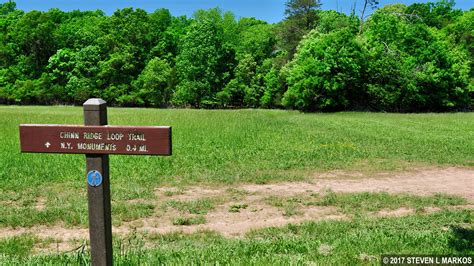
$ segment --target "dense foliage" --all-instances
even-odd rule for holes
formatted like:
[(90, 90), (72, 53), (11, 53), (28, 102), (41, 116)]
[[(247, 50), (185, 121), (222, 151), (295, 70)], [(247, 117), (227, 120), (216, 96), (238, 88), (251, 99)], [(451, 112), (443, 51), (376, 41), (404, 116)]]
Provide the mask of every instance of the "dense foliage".
[[(0, 3), (0, 103), (15, 104), (79, 104), (90, 97), (102, 97), (111, 104), (121, 106), (148, 106), (152, 107), (185, 106), (201, 108), (225, 108), (246, 107), (289, 108), (310, 111), (364, 110), (407, 112), (468, 110), (472, 108), (474, 93), (474, 9), (463, 11), (454, 8), (454, 0), (409, 5), (388, 5), (375, 11), (369, 16), (319, 10), (320, 0), (289, 0), (286, 5), (285, 20), (274, 25), (252, 18), (236, 19), (232, 13), (213, 9), (196, 11), (192, 18), (172, 16), (167, 9), (159, 9), (152, 13), (139, 9), (124, 8), (107, 17), (102, 11), (66, 12), (56, 9), (46, 12), (18, 10), (14, 2)], [(377, 8), (378, 1), (366, 1), (367, 7)]]

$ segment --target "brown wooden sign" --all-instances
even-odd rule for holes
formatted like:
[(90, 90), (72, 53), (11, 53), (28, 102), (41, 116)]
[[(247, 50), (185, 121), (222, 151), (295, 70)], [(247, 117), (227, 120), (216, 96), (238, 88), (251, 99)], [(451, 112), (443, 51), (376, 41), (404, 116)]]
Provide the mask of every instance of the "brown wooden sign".
[(38, 153), (59, 153), (82, 154), (118, 154), (141, 155), (163, 155), (168, 156), (172, 154), (171, 135), (171, 127), (103, 126), (79, 126), (57, 125), (20, 125), (20, 139), (22, 152)]
[(22, 152), (39, 153), (58, 153), (85, 154), (86, 160), (86, 174), (88, 199), (91, 265), (113, 265), (112, 233), (109, 166), (109, 154), (148, 155), (161, 155), (168, 156), (172, 154), (171, 127), (115, 126), (108, 126), (107, 111), (107, 103), (101, 99), (89, 99), (83, 105), (85, 126), (75, 125), (20, 125), (20, 140)]

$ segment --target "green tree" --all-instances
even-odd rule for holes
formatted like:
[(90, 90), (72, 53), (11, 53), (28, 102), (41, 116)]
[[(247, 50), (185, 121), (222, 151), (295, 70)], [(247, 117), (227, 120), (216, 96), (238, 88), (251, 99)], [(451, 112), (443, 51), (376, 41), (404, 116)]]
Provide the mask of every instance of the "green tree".
[(238, 27), (238, 37), (235, 39), (239, 42), (236, 46), (237, 57), (241, 58), (247, 55), (251, 55), (255, 60), (260, 65), (265, 59), (270, 58), (275, 50), (276, 40), (274, 32), (274, 26), (262, 21), (252, 20), (254, 21), (249, 21), (249, 19), (240, 19)]
[(9, 2), (1, 3), (0, 4), (0, 16), (5, 16), (12, 12), (14, 12), (17, 8), (16, 3), (11, 1), (7, 1)]
[(333, 10), (322, 10), (318, 12), (319, 16), (319, 22), (316, 28), (317, 31), (321, 33), (329, 33), (340, 29), (347, 28), (351, 28), (355, 33), (359, 28), (360, 24), (359, 19), (354, 15), (347, 16), (346, 14), (337, 12)]
[(279, 27), (279, 33), (281, 40), (281, 45), (287, 52), (290, 60), (296, 51), (298, 44), (305, 35), (316, 26), (318, 19), (317, 10), (320, 8), (321, 4), (319, 0), (288, 0), (285, 5), (286, 7), (285, 12), (286, 20), (281, 23)]
[(186, 17), (182, 16), (183, 17), (172, 17), (170, 24), (164, 31), (159, 33), (155, 42), (154, 40), (154, 46), (151, 50), (149, 54), (149, 58), (159, 57), (165, 59), (173, 65), (176, 58), (179, 52), (178, 48), (182, 38), (186, 35), (189, 26), (191, 22)]
[(317, 15), (315, 10), (319, 9), (321, 5), (320, 1), (316, 0), (288, 0), (285, 5), (286, 6), (285, 11), (285, 15), (289, 18), (294, 18), (300, 20), (301, 25), (306, 29), (309, 30), (314, 27), (317, 20)]
[(69, 103), (79, 104), (89, 97), (102, 97), (114, 105), (165, 106), (171, 103), (202, 108), (225, 107), (282, 107), (322, 111), (364, 109), (401, 112), (467, 110), (471, 108), (474, 95), (474, 16), (474, 11), (456, 10), (453, 0), (441, 0), (407, 6), (400, 4), (383, 6), (365, 20), (367, 9), (377, 7), (379, 0), (365, 0), (361, 16), (341, 14), (335, 11), (319, 10), (320, 0), (287, 0), (285, 6), (285, 20), (274, 25), (254, 18), (237, 18), (230, 12), (223, 12), (217, 8), (196, 11), (192, 18), (172, 16), (168, 9), (159, 9), (151, 13), (139, 9), (123, 8), (106, 17), (103, 11), (77, 11), (65, 12), (54, 8), (46, 12), (33, 11), (25, 13), (11, 0), (0, 4), (0, 103), (30, 103), (34, 104)]
[(406, 8), (406, 14), (412, 17), (413, 21), (422, 23), (427, 25), (433, 27), (440, 29), (448, 25), (454, 21), (458, 17), (462, 15), (462, 11), (458, 9), (455, 9), (455, 0), (438, 0), (437, 2), (417, 3), (411, 5)]
[[(394, 111), (440, 111), (465, 109), (470, 105), (471, 99), (468, 88), (470, 67), (467, 53), (457, 47), (450, 47), (446, 37), (438, 29), (430, 27), (424, 24), (407, 20), (398, 12), (394, 12), (390, 6), (379, 10), (372, 15), (366, 33), (372, 57), (369, 63), (370, 74), (367, 79), (369, 99), (374, 103), (379, 103), (378, 108)], [(403, 11), (404, 6), (398, 6), (399, 11)], [(387, 66), (391, 66), (391, 70), (387, 70)], [(389, 106), (382, 107), (388, 102)]]
[(137, 65), (142, 64), (138, 61), (138, 57), (131, 51), (120, 51), (109, 55), (109, 56), (106, 60), (99, 63), (100, 72), (98, 74), (98, 85), (102, 90), (101, 96), (107, 101), (111, 103), (116, 103), (121, 96), (129, 94), (131, 91), (131, 83), (135, 76), (135, 74), (138, 69)]
[(361, 74), (365, 72), (363, 47), (360, 42), (356, 39), (354, 32), (349, 29), (342, 29), (337, 31), (325, 34), (322, 34), (316, 31), (311, 32), (308, 37), (303, 40), (294, 59), (289, 65), (286, 71), (288, 72), (287, 77), (288, 89), (284, 96), (283, 101), (284, 106), (297, 109), (313, 111), (320, 110), (324, 111), (343, 110), (352, 107), (358, 103), (361, 96), (361, 85), (362, 78)]
[(133, 82), (134, 92), (130, 95), (124, 96), (118, 101), (126, 102), (130, 105), (151, 106), (159, 107), (164, 106), (169, 102), (171, 95), (171, 91), (170, 84), (172, 80), (172, 69), (170, 65), (166, 60), (158, 58), (153, 58), (149, 62), (136, 81)]
[(83, 102), (91, 96), (102, 97), (97, 87), (97, 78), (99, 71), (99, 63), (101, 59), (99, 48), (96, 46), (87, 46), (78, 51), (66, 48), (58, 50), (57, 53), (50, 58), (46, 73), (52, 84), (49, 89), (51, 95), (60, 102), (65, 103), (75, 103), (79, 104)]
[(472, 98), (474, 98), (474, 34), (474, 9), (464, 12), (462, 16), (460, 16), (451, 24), (447, 26), (444, 30), (446, 35), (450, 37), (451, 45), (454, 49), (458, 48), (467, 51), (469, 57), (468, 59), (470, 67), (470, 85)]
[(363, 31), (364, 22), (366, 18), (365, 15), (368, 7), (375, 9), (378, 7), (379, 3), (379, 1), (377, 0), (364, 0), (363, 8), (361, 12), (360, 23), (360, 29), (359, 33), (362, 33)]
[(32, 11), (23, 15), (12, 27), (9, 33), (10, 42), (15, 43), (16, 53), (18, 55), (24, 55), (24, 57), (20, 56), (19, 58), (26, 67), (25, 72), (30, 78), (38, 78), (47, 64), (49, 57), (55, 53), (56, 49), (56, 45), (53, 33), (57, 25), (51, 20), (49, 12), (47, 13), (36, 11)]
[(79, 49), (95, 43), (99, 38), (105, 34), (102, 26), (107, 19), (102, 11), (89, 11), (83, 12), (75, 11), (70, 14), (65, 15), (67, 18), (57, 26), (54, 32), (56, 43), (59, 48), (74, 48)]
[(227, 84), (231, 77), (234, 61), (234, 55), (231, 49), (223, 41), (223, 28), (213, 20), (200, 18), (192, 24), (181, 45), (180, 52), (176, 60), (176, 65), (179, 78), (179, 82), (174, 97), (174, 103), (182, 105), (191, 105), (196, 107), (217, 106), (216, 93), (219, 91)]
[(268, 58), (263, 65), (268, 67), (269, 71), (265, 74), (264, 79), (264, 91), (262, 96), (260, 100), (260, 105), (263, 107), (270, 108), (281, 107), (281, 100), (283, 96), (285, 87), (284, 86), (284, 80), (277, 69), (273, 66), (273, 62)]
[(251, 55), (247, 54), (240, 60), (234, 71), (234, 77), (221, 92), (217, 93), (217, 97), (222, 105), (241, 106), (245, 104), (254, 106), (258, 100), (257, 99), (259, 98), (258, 93), (254, 91), (255, 87), (254, 88), (253, 80), (256, 74), (257, 64), (254, 59)]

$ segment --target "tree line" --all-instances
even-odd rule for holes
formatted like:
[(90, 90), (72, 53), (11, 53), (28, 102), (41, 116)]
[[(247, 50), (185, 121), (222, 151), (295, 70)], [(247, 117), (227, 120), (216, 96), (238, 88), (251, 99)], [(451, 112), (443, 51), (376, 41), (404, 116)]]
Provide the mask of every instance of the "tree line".
[[(396, 4), (378, 8), (378, 1), (366, 0), (362, 13), (348, 15), (330, 10), (320, 10), (320, 2), (316, 0), (290, 0), (286, 2), (285, 20), (272, 24), (253, 18), (236, 18), (232, 12), (223, 12), (218, 8), (196, 11), (191, 18), (184, 16), (175, 17), (165, 8), (149, 13), (141, 9), (126, 8), (116, 11), (108, 17), (101, 10), (64, 12), (58, 9), (24, 12), (12, 1), (0, 4), (0, 104), (80, 104), (90, 97), (100, 97), (115, 106), (222, 108), (286, 108), (307, 111), (369, 110), (374, 111), (407, 112), (471, 110), (474, 96), (474, 9), (464, 11), (456, 9), (452, 0), (406, 5)], [(370, 16), (366, 16), (369, 9), (375, 9)]]

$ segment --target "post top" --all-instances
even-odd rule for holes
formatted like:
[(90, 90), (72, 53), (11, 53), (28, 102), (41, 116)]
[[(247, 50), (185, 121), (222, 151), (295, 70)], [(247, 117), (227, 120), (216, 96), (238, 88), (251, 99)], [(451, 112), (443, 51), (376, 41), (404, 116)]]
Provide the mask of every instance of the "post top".
[(107, 105), (106, 101), (103, 100), (99, 98), (90, 98), (92, 99), (88, 99), (83, 105), (84, 110), (87, 111), (96, 111), (105, 109)]

